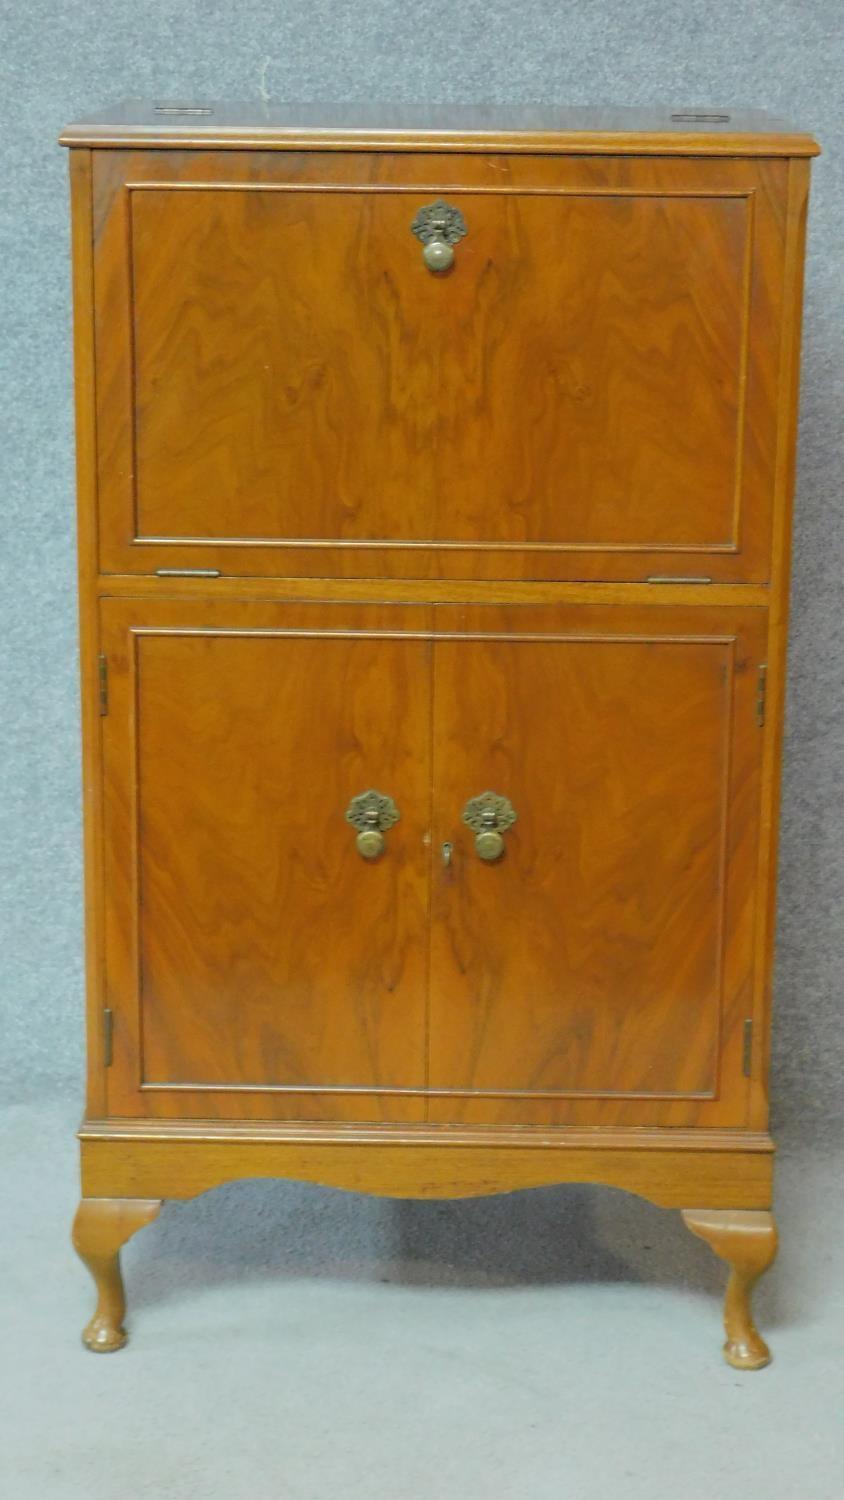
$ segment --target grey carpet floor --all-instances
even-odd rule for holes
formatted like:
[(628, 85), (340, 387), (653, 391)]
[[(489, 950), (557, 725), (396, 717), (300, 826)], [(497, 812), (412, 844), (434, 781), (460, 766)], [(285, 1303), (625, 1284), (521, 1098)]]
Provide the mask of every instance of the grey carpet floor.
[(238, 1183), (188, 1204), (172, 1204), (123, 1254), (130, 1300), (130, 1346), (117, 1355), (96, 1357), (83, 1350), (78, 1333), (91, 1308), (90, 1282), (67, 1245), (76, 1189), (73, 1109), (59, 1100), (47, 1108), (17, 1107), (2, 1114), (0, 1490), (5, 1500), (194, 1500), (407, 1500), (617, 1500), (765, 1496), (767, 1500), (837, 1500), (844, 1492), (844, 1236), (841, 1224), (841, 1157), (782, 1151), (777, 1182), (782, 1253), (757, 1295), (758, 1320), (773, 1344), (776, 1362), (762, 1373), (739, 1375), (720, 1360), (722, 1270), (705, 1246), (683, 1231), (678, 1216), (608, 1189), (563, 1188), (463, 1203), (390, 1203), (289, 1183)]

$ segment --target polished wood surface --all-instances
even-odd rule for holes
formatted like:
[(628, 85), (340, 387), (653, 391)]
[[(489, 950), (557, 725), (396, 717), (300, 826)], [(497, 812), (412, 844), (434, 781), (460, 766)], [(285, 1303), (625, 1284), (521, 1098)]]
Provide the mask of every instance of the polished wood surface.
[(86, 1124), (81, 1131), (83, 1190), (86, 1195), (158, 1195), (185, 1200), (236, 1178), (281, 1177), (382, 1196), (422, 1199), (474, 1197), (564, 1182), (594, 1182), (635, 1193), (665, 1208), (683, 1208), (683, 1192), (691, 1192), (701, 1208), (729, 1202), (743, 1209), (765, 1209), (771, 1202), (772, 1157), (769, 1140), (728, 1132), (699, 1132), (699, 1140), (682, 1131), (532, 1132), (528, 1130), (451, 1130), (441, 1127), (379, 1125), (378, 1129), (321, 1125), (270, 1125), (254, 1122), (112, 1121)]
[(724, 1348), (725, 1360), (735, 1369), (757, 1370), (771, 1362), (770, 1350), (754, 1324), (750, 1301), (752, 1290), (759, 1278), (772, 1264), (777, 1252), (778, 1236), (773, 1215), (769, 1211), (708, 1210), (683, 1210), (682, 1219), (692, 1232), (709, 1243), (714, 1252), (730, 1266), (724, 1306), (724, 1321), (727, 1338)]
[[(89, 1087), (76, 1241), (99, 1289), (90, 1347), (117, 1348), (124, 1338), (118, 1247), (170, 1197), (188, 1198), (238, 1177), (280, 1176), (391, 1196), (460, 1197), (565, 1181), (606, 1183), (675, 1209), (730, 1265), (727, 1355), (738, 1368), (758, 1368), (768, 1353), (750, 1317), (749, 1291), (775, 1250), (768, 1108), (769, 1008), (803, 257), (811, 137), (759, 118), (694, 122), (641, 113), (389, 111), (219, 109), (198, 117), (129, 106), (70, 129), (76, 357), (88, 965)], [(430, 276), (409, 226), (417, 207), (441, 196), (458, 203), (470, 227), (448, 276)], [(510, 795), (519, 812), (500, 865), (481, 866), (459, 816), (466, 798), (489, 788)], [(372, 784), (396, 798), (402, 814), (378, 863), (360, 861), (343, 815), (348, 797)], [(158, 569), (206, 569), (205, 577), (155, 576)]]
[[(409, 230), (410, 206), (404, 194), (186, 190), (135, 191), (131, 211), (137, 522), (139, 537), (217, 537), (513, 543), (708, 548), (734, 542), (736, 443), (740, 422), (747, 199), (590, 197), (550, 200), (509, 194), (449, 195), (471, 228), (447, 282), (428, 273)], [(682, 362), (658, 355), (683, 345)]]
[[(115, 1018), (115, 1066), (109, 1073), (109, 1109), (116, 1113), (189, 1111), (206, 1113), (411, 1119), (423, 1117), (427, 1013), (430, 690), (428, 611), (386, 606), (150, 605), (141, 613), (128, 601), (103, 605), (103, 641), (109, 660), (110, 710), (103, 727), (106, 789), (107, 977)], [(374, 788), (393, 797), (401, 813), (380, 860), (363, 860), (344, 814), (353, 796)], [(378, 1100), (382, 1089), (419, 1090), (419, 1095)]]
[(125, 1312), (125, 1293), (119, 1259), (120, 1249), (133, 1234), (156, 1218), (162, 1205), (159, 1199), (124, 1198), (85, 1196), (80, 1203), (75, 1217), (72, 1234), (74, 1247), (94, 1279), (97, 1295), (95, 1312), (83, 1332), (83, 1342), (93, 1352), (104, 1353), (113, 1352), (124, 1346), (127, 1336), (123, 1323)]
[(695, 1127), (568, 1127), (447, 1124), (375, 1121), (365, 1124), (336, 1121), (282, 1121), (111, 1118), (84, 1120), (77, 1135), (82, 1142), (122, 1141), (188, 1142), (216, 1140), (222, 1143), (343, 1146), (381, 1143), (400, 1146), (463, 1145), (482, 1148), (505, 1144), (531, 1149), (552, 1147), (581, 1150), (622, 1149), (635, 1146), (655, 1150), (725, 1153), (737, 1161), (747, 1153), (770, 1155), (776, 1149), (769, 1133), (735, 1129)]
[(94, 686), (98, 678), (99, 628), (97, 588), (99, 541), (96, 499), (98, 458), (96, 426), (92, 214), (92, 152), (80, 149), (70, 153), (70, 176), (75, 423), (76, 447), (78, 596), (82, 762), (86, 995), (86, 1046), (87, 1056), (86, 1107), (89, 1114), (101, 1115), (106, 1109), (102, 1016), (103, 1006), (103, 961), (102, 780), (99, 701)]
[(761, 831), (758, 876), (760, 911), (757, 926), (757, 970), (763, 977), (758, 1003), (751, 1071), (751, 1119), (758, 1129), (767, 1125), (770, 1104), (768, 1088), (771, 1036), (771, 1016), (777, 888), (777, 867), (790, 590), (792, 521), (794, 500), (804, 267), (809, 188), (809, 164), (798, 160), (789, 163), (785, 281), (785, 318), (780, 347), (780, 388), (774, 500), (774, 533), (769, 624), (766, 727), (761, 802)]
[(240, 600), (246, 602), (262, 600), (355, 603), (370, 603), (375, 595), (383, 603), (427, 604), (431, 603), (474, 604), (587, 604), (760, 606), (767, 609), (773, 596), (767, 585), (739, 584), (712, 584), (701, 582), (611, 583), (502, 581), (493, 587), (482, 581), (335, 579), (225, 577), (110, 575), (99, 580), (101, 598)]
[[(115, 1016), (115, 1066), (109, 1075), (109, 1108), (119, 1113), (411, 1119), (429, 1118), (518, 1123), (745, 1124), (743, 1028), (750, 1004), (760, 732), (756, 719), (757, 670), (765, 650), (763, 610), (602, 606), (477, 608), (109, 600), (103, 606), (111, 708), (103, 726), (106, 773), (106, 878), (111, 892), (106, 973)], [(479, 862), (460, 814), (468, 798), (488, 788), (506, 791), (520, 815), (495, 866)], [(394, 796), (402, 815), (377, 863), (361, 860), (343, 815), (351, 796), (372, 784)]]
[(385, 149), (547, 151), (660, 153), (750, 155), (817, 155), (819, 148), (812, 136), (765, 112), (728, 108), (662, 107), (584, 107), (537, 103), (519, 106), (440, 104), (419, 105), (374, 102), (298, 104), (171, 99), (155, 101), (127, 100), (64, 128), (61, 143), (73, 146), (131, 145), (248, 148), (255, 145), (279, 149)]
[[(430, 1088), (449, 1090), (448, 1098), (431, 1098), (430, 1119), (530, 1123), (735, 1125), (747, 1123), (747, 1081), (742, 1070), (742, 1030), (753, 988), (754, 886), (762, 735), (756, 720), (756, 676), (765, 648), (765, 613), (753, 610), (572, 607), (438, 609), (435, 676)], [(487, 789), (506, 794), (519, 814), (499, 862), (486, 864), (475, 855), (472, 832), (459, 819), (467, 799)], [(435, 856), (446, 840), (455, 846), (448, 868)]]
[[(525, 1144), (530, 1134), (522, 1132), (519, 1144), (495, 1139), (495, 1132), (453, 1133), (453, 1139), (437, 1140), (445, 1132), (408, 1127), (403, 1140), (395, 1127), (382, 1127), (368, 1139), (358, 1130), (344, 1142), (337, 1128), (321, 1128), (219, 1126), (137, 1125), (93, 1122), (81, 1131), (83, 1196), (74, 1221), (72, 1242), (95, 1282), (98, 1305), (82, 1335), (92, 1352), (112, 1352), (126, 1345), (124, 1285), (119, 1260), (119, 1249), (136, 1231), (156, 1218), (162, 1203), (144, 1192), (185, 1200), (237, 1178), (281, 1177), (396, 1198), (435, 1199), (464, 1198), (565, 1182), (595, 1182), (632, 1192), (668, 1209), (682, 1206), (682, 1189), (692, 1190), (701, 1208), (682, 1214), (687, 1224), (732, 1264), (724, 1313), (728, 1335), (725, 1357), (737, 1368), (758, 1369), (770, 1356), (751, 1319), (749, 1291), (776, 1251), (771, 1214), (753, 1210), (771, 1200), (771, 1142), (729, 1138), (729, 1132), (695, 1132), (691, 1140), (679, 1132), (584, 1132)], [(707, 1203), (720, 1204), (726, 1195), (743, 1207), (727, 1212), (706, 1212)]]
[[(193, 565), (226, 573), (515, 579), (644, 579), (662, 574), (757, 582), (768, 578), (778, 388), (776, 370), (788, 165), (783, 162), (454, 159), (445, 177), (441, 159), (386, 157), (206, 153), (173, 159), (110, 151), (95, 162), (98, 405), (103, 569), (118, 573)], [(431, 275), (409, 226), (417, 208), (445, 192), (470, 226), (447, 276)]]

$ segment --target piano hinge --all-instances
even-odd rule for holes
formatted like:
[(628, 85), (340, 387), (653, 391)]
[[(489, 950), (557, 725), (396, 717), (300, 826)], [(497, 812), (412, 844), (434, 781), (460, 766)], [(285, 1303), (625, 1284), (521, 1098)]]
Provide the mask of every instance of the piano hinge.
[(756, 719), (757, 725), (762, 728), (765, 724), (766, 710), (767, 676), (767, 664), (761, 664), (758, 669), (757, 682), (756, 713)]
[(101, 653), (98, 658), (98, 692), (99, 712), (101, 716), (107, 715), (108, 711), (108, 664), (107, 657)]
[(113, 1061), (113, 1011), (109, 1008), (103, 1008), (102, 1015), (102, 1044), (103, 1066), (107, 1068), (111, 1066)]
[(712, 578), (707, 576), (654, 575), (647, 576), (645, 582), (651, 585), (707, 585), (712, 583)]
[(752, 1069), (753, 1023), (753, 1019), (745, 1019), (743, 1029), (742, 1069), (744, 1077), (750, 1077)]
[(174, 578), (206, 578), (211, 579), (221, 577), (220, 570), (214, 569), (169, 568), (159, 567), (155, 571), (157, 577)]

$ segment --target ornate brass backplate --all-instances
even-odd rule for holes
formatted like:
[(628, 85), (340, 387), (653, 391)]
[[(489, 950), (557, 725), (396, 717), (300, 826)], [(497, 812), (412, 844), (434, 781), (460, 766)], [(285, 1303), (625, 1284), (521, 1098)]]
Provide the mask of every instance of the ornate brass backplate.
[(399, 820), (400, 814), (391, 797), (372, 789), (353, 797), (345, 814), (347, 821), (358, 830), (356, 845), (363, 858), (376, 859), (384, 849), (383, 833)]
[(463, 821), (475, 834), (475, 849), (481, 859), (492, 862), (500, 858), (504, 850), (503, 833), (517, 821), (517, 813), (508, 799), (491, 791), (487, 791), (467, 802), (462, 815)]
[(411, 232), (423, 243), (423, 258), (429, 270), (436, 272), (441, 272), (449, 269), (454, 259), (453, 247), (468, 231), (464, 218), (459, 209), (438, 198), (434, 203), (419, 208), (411, 226)]

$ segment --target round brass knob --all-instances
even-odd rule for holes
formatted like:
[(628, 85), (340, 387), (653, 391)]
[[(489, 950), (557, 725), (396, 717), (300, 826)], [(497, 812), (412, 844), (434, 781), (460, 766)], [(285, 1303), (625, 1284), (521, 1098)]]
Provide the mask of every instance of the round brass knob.
[(384, 848), (384, 836), (378, 829), (369, 828), (361, 831), (357, 834), (356, 841), (357, 848), (362, 857), (372, 860), (377, 858), (382, 852)]
[(423, 258), (426, 265), (431, 272), (443, 272), (450, 268), (454, 260), (454, 251), (451, 245), (444, 240), (438, 239), (432, 239), (423, 246)]
[(485, 830), (476, 834), (475, 845), (476, 852), (481, 859), (490, 862), (495, 861), (501, 857), (504, 849), (504, 841), (502, 835), (497, 830)]

